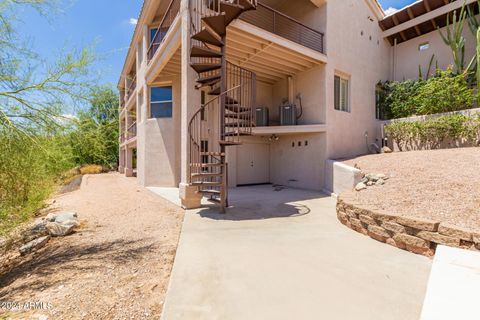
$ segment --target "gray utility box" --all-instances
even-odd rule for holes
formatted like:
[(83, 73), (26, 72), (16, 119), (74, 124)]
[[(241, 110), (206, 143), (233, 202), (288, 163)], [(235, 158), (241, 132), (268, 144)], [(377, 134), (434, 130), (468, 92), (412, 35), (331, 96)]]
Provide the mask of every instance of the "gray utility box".
[(279, 107), (280, 121), (280, 125), (284, 126), (293, 125), (297, 125), (297, 110), (296, 112), (297, 107), (295, 105), (289, 104), (284, 104)]
[(257, 107), (256, 110), (256, 126), (258, 127), (262, 127), (269, 126), (269, 109), (266, 107)]

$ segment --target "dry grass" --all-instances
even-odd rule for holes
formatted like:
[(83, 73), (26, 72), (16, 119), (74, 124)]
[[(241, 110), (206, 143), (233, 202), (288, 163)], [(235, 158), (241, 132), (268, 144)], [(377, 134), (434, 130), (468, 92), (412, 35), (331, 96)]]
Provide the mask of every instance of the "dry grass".
[(80, 174), (84, 175), (87, 174), (99, 174), (105, 172), (103, 167), (99, 165), (86, 165), (80, 168)]
[(457, 149), (418, 151), (364, 156), (344, 161), (350, 166), (356, 165), (366, 173), (383, 173), (391, 177), (384, 186), (374, 186), (357, 193), (359, 201), (364, 205), (371, 207), (388, 211), (395, 214), (423, 217), (450, 223), (458, 226), (476, 230), (480, 230), (480, 148), (463, 148)]

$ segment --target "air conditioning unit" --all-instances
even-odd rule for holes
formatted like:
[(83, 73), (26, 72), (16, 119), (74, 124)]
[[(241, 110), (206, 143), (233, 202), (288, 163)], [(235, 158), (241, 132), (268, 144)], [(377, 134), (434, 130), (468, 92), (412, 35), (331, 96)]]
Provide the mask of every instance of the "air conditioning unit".
[(294, 105), (289, 103), (285, 103), (279, 107), (280, 121), (280, 125), (285, 126), (293, 125), (297, 125), (297, 107)]
[(266, 107), (257, 107), (256, 110), (256, 126), (258, 127), (262, 127), (269, 126), (269, 109)]

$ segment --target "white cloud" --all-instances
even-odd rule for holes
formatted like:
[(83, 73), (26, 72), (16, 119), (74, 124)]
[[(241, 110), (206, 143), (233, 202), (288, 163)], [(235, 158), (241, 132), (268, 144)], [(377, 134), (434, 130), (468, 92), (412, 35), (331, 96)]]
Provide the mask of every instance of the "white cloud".
[(60, 125), (65, 126), (69, 124), (70, 124), (76, 120), (78, 120), (78, 117), (74, 115), (70, 114), (64, 114), (60, 116), (54, 116), (53, 119)]
[(132, 18), (129, 19), (129, 24), (134, 25), (134, 26), (137, 25), (138, 21), (138, 19)]
[(398, 11), (399, 10), (393, 7), (389, 7), (388, 9), (384, 10), (384, 11), (386, 15), (387, 16), (391, 15)]

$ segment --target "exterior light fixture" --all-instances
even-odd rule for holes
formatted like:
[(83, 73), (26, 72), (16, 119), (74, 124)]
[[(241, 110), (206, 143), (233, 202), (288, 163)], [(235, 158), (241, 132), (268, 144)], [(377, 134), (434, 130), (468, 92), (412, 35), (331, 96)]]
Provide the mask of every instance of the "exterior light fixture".
[(274, 134), (272, 134), (269, 139), (269, 141), (277, 141), (279, 140), (279, 136), (278, 136)]

